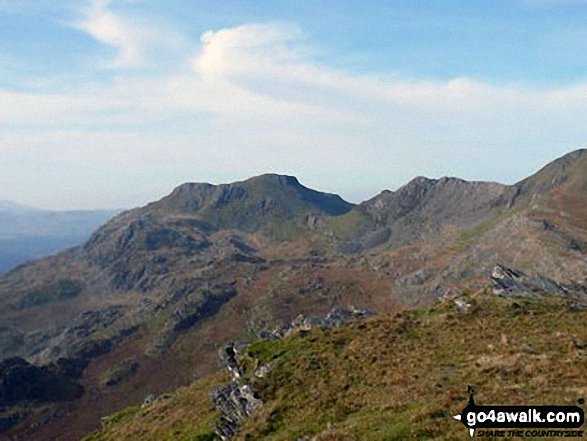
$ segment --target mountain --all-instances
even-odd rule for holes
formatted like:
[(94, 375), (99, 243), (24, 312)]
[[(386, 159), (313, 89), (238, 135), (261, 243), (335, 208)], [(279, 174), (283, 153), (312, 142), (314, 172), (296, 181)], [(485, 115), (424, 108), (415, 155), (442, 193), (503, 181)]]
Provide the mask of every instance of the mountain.
[(266, 174), (240, 182), (216, 186), (196, 183), (184, 184), (173, 191), (169, 196), (162, 199), (155, 207), (169, 211), (197, 214), (218, 228), (235, 228), (252, 231), (274, 220), (297, 218), (308, 214), (337, 215), (343, 214), (352, 209), (353, 204), (346, 202), (338, 195), (322, 193), (305, 187), (293, 176)]
[(25, 205), (16, 203), (9, 201), (4, 200), (0, 200), (0, 212), (7, 213), (25, 213), (35, 211), (36, 209)]
[(82, 243), (89, 238), (93, 231), (114, 216), (118, 212), (113, 210), (77, 211), (58, 211), (42, 210), (6, 201), (0, 201), (0, 272), (6, 272), (27, 261), (50, 255)]
[(309, 189), (290, 176), (265, 175), (230, 184), (214, 185), (199, 183), (183, 184), (161, 200), (120, 214), (100, 228), (81, 246), (23, 266), (0, 278), (0, 358), (24, 357), (33, 368), (20, 361), (8, 363), (6, 370), (46, 369), (39, 379), (50, 374), (66, 384), (77, 383), (85, 392), (66, 401), (45, 399), (41, 407), (23, 391), (19, 407), (26, 410), (6, 433), (44, 439), (76, 439), (97, 427), (101, 417), (191, 382), (196, 378), (206, 378), (218, 371), (216, 353), (227, 341), (250, 341), (296, 319), (297, 315), (326, 315), (336, 304), (386, 314), (436, 303), (457, 294), (486, 290), (496, 263), (547, 282), (537, 284), (537, 290), (556, 285), (566, 294), (585, 292), (587, 228), (586, 195), (587, 153), (578, 150), (548, 165), (534, 175), (514, 185), (465, 181), (455, 178), (417, 178), (395, 192), (387, 191), (356, 206), (336, 196)]
[[(497, 183), (469, 182), (455, 178), (430, 179), (423, 177), (418, 177), (395, 192), (386, 191), (356, 207), (353, 211), (338, 219), (332, 225), (334, 232), (338, 234), (338, 226), (346, 221), (362, 225), (362, 229), (355, 226), (352, 230), (353, 235), (345, 245), (356, 251), (372, 248), (386, 243), (396, 247), (435, 235), (445, 234), (447, 228), (466, 228), (492, 218), (500, 207), (505, 205), (508, 187)], [(341, 239), (346, 239), (343, 232)]]

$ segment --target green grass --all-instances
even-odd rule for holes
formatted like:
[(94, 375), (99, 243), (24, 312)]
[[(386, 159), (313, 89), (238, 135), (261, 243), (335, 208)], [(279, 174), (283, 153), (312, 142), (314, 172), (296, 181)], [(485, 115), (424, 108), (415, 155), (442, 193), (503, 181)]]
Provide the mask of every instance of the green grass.
[[(246, 377), (264, 402), (264, 406), (241, 426), (237, 440), (288, 440), (303, 438), (320, 440), (469, 439), (464, 427), (450, 418), (467, 404), (467, 384), (475, 385), (479, 404), (513, 405), (520, 404), (573, 404), (587, 394), (584, 378), (587, 358), (583, 345), (587, 342), (587, 312), (571, 312), (560, 299), (506, 301), (483, 292), (466, 298), (473, 305), (467, 314), (456, 313), (450, 300), (430, 307), (353, 323), (335, 328), (319, 328), (297, 333), (283, 340), (261, 340), (248, 347), (240, 361)], [(102, 440), (123, 439), (125, 433), (157, 433), (160, 439), (187, 439), (180, 436), (205, 436), (210, 433), (216, 414), (210, 404), (206, 392), (212, 383), (200, 382), (178, 392), (162, 404), (107, 425)], [(271, 362), (273, 369), (262, 379), (252, 375), (258, 367)], [(199, 407), (196, 430), (192, 410)]]
[(316, 436), (331, 439), (383, 440), (412, 438), (437, 439), (468, 439), (464, 428), (449, 417), (466, 405), (466, 386), (471, 383), (478, 387), (480, 403), (495, 404), (563, 404), (575, 402), (583, 392), (582, 371), (587, 365), (587, 358), (570, 348), (568, 335), (587, 340), (586, 314), (567, 311), (558, 301), (514, 303), (485, 295), (469, 300), (476, 303), (468, 314), (457, 314), (450, 305), (439, 305), (395, 317), (384, 317), (333, 329), (315, 329), (305, 335), (299, 334), (282, 341), (258, 342), (249, 349), (248, 354), (257, 356), (259, 365), (272, 360), (276, 367), (266, 378), (254, 380), (254, 386), (266, 403), (265, 408), (242, 426), (239, 439), (285, 440)]
[(360, 237), (372, 228), (372, 224), (368, 217), (359, 211), (359, 210), (354, 209), (343, 215), (324, 218), (327, 225), (340, 240), (353, 240)]
[(128, 440), (163, 441), (167, 440), (190, 441), (210, 441), (219, 439), (213, 431), (213, 422), (219, 417), (208, 397), (208, 391), (212, 388), (227, 381), (228, 378), (224, 372), (207, 379), (197, 381), (188, 387), (181, 388), (170, 394), (156, 401), (153, 405), (143, 408), (135, 406), (123, 410), (104, 419), (102, 429), (88, 436), (84, 441), (119, 441)]
[(105, 426), (109, 426), (119, 424), (127, 421), (135, 415), (140, 411), (140, 406), (133, 406), (125, 409), (121, 411), (106, 418), (104, 422)]

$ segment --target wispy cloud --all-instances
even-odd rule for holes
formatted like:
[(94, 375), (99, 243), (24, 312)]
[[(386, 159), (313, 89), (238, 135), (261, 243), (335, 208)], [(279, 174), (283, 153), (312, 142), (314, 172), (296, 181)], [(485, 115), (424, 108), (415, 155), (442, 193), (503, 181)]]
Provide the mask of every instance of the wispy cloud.
[[(587, 84), (576, 84), (571, 86), (534, 88), (519, 86), (495, 85), (464, 77), (442, 81), (387, 78), (383, 75), (356, 75), (318, 63), (308, 53), (303, 32), (292, 24), (271, 23), (267, 24), (253, 24), (203, 33), (200, 49), (196, 55), (185, 55), (191, 62), (191, 69), (179, 68), (174, 72), (156, 76), (131, 75), (122, 73), (106, 83), (90, 82), (70, 92), (48, 94), (0, 91), (0, 123), (9, 124), (53, 123), (57, 124), (98, 123), (116, 120), (139, 124), (146, 121), (163, 120), (185, 113), (236, 118), (247, 122), (259, 117), (281, 121), (284, 117), (294, 125), (296, 118), (319, 118), (323, 123), (374, 122), (384, 119), (390, 124), (432, 120), (450, 122), (458, 127), (465, 120), (476, 131), (475, 125), (488, 127), (511, 118), (541, 127), (541, 119), (558, 120), (570, 117), (571, 121), (587, 121), (587, 117), (578, 117), (576, 112), (587, 110)], [(129, 66), (142, 60), (140, 45), (133, 36), (141, 33), (109, 31), (119, 25), (100, 25), (102, 18), (97, 18), (94, 32), (121, 49), (115, 63), (119, 66)], [(100, 11), (107, 6), (107, 0), (100, 0), (92, 6)], [(104, 23), (119, 23), (116, 19), (107, 19)], [(89, 15), (101, 17), (102, 12)]]
[[(532, 88), (515, 85), (497, 85), (465, 77), (442, 80), (400, 79), (382, 74), (358, 75), (316, 61), (307, 35), (292, 23), (260, 23), (204, 32), (198, 49), (183, 52), (183, 61), (172, 71), (157, 75), (140, 75), (126, 71), (147, 62), (146, 46), (162, 44), (149, 36), (161, 31), (155, 27), (147, 30), (131, 20), (113, 13), (108, 0), (97, 0), (85, 12), (77, 27), (118, 52), (110, 64), (120, 72), (107, 82), (91, 81), (66, 92), (49, 94), (0, 91), (0, 126), (6, 129), (0, 140), (0, 155), (14, 163), (24, 156), (20, 149), (52, 163), (77, 164), (77, 168), (91, 168), (93, 164), (116, 173), (141, 173), (167, 185), (174, 179), (218, 180), (220, 176), (244, 177), (251, 174), (272, 171), (300, 174), (314, 180), (314, 184), (333, 191), (356, 186), (365, 170), (384, 187), (393, 187), (417, 173), (450, 174), (479, 177), (490, 160), (508, 176), (520, 172), (512, 158), (520, 159), (524, 148), (540, 149), (546, 157), (554, 146), (562, 150), (580, 145), (587, 137), (587, 83), (561, 87)], [(340, 188), (325, 186), (331, 168), (348, 177)], [(442, 149), (444, 154), (432, 163), (428, 159), (432, 148)]]
[(144, 63), (143, 49), (142, 44), (146, 38), (147, 34), (144, 30), (125, 21), (120, 17), (116, 15), (109, 10), (111, 0), (94, 0), (90, 5), (82, 9), (83, 18), (79, 22), (75, 23), (75, 27), (85, 32), (98, 41), (113, 48), (117, 51), (116, 57), (110, 62), (110, 66), (120, 68), (140, 65)]
[(124, 2), (112, 0), (92, 0), (89, 4), (76, 8), (80, 18), (70, 23), (71, 26), (87, 34), (100, 43), (114, 50), (115, 56), (103, 63), (103, 67), (114, 69), (140, 68), (153, 67), (152, 59), (165, 53), (164, 61), (171, 51), (181, 50), (186, 43), (183, 37), (174, 29), (155, 22), (151, 19), (146, 19), (121, 12), (121, 8), (115, 8), (116, 5), (127, 6), (133, 3), (129, 0)]

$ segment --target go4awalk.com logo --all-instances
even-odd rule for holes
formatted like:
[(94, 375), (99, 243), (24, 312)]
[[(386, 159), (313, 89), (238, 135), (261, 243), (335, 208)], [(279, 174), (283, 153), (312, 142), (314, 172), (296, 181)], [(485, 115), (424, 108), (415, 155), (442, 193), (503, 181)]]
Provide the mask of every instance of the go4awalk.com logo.
[[(469, 402), (460, 414), (454, 416), (453, 418), (463, 423), (468, 430), (472, 438), (475, 434), (479, 437), (521, 437), (526, 438), (549, 437), (563, 438), (570, 437), (584, 438), (584, 431), (579, 429), (584, 425), (584, 410), (577, 406), (477, 406), (474, 399), (475, 392), (473, 388), (468, 386)], [(579, 400), (582, 405), (583, 400)]]

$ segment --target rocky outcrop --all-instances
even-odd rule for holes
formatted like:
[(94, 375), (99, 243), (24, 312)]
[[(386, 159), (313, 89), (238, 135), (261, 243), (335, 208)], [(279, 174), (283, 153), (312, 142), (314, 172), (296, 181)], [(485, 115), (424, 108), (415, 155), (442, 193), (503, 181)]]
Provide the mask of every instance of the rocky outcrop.
[(581, 284), (567, 285), (556, 282), (548, 278), (537, 276), (530, 276), (521, 271), (511, 269), (501, 265), (496, 265), (492, 273), (491, 279), (493, 284), (493, 290), (494, 294), (504, 297), (540, 298), (546, 296), (554, 296), (564, 300), (568, 309), (578, 311), (587, 310), (587, 284), (583, 283)]
[(232, 381), (230, 384), (216, 388), (210, 391), (210, 397), (216, 408), (223, 415), (215, 423), (215, 433), (223, 440), (228, 440), (233, 438), (240, 423), (253, 412), (261, 407), (263, 403), (253, 391), (252, 387), (246, 382), (238, 365), (239, 348), (239, 344), (231, 343), (221, 350), (221, 357), (225, 366), (231, 375)]
[[(264, 404), (245, 377), (239, 365), (239, 360), (248, 344), (244, 343), (230, 343), (220, 351), (220, 357), (224, 366), (230, 373), (232, 380), (230, 384), (216, 388), (210, 391), (210, 397), (216, 408), (223, 415), (215, 423), (215, 433), (223, 440), (228, 440), (234, 437), (241, 422)], [(314, 327), (331, 327), (359, 319), (376, 315), (370, 311), (353, 308), (347, 309), (337, 304), (326, 317), (307, 317), (300, 315), (293, 321), (282, 327), (269, 332), (260, 333), (260, 338), (271, 339), (282, 339), (297, 331), (308, 330)], [(275, 365), (270, 363), (257, 368), (253, 374), (254, 377), (261, 378), (269, 374)]]
[(111, 369), (104, 378), (100, 385), (107, 387), (113, 387), (118, 385), (128, 380), (137, 374), (140, 367), (140, 363), (135, 360), (128, 360)]
[(233, 438), (240, 423), (254, 411), (262, 406), (262, 401), (256, 397), (250, 386), (247, 384), (240, 385), (236, 382), (233, 382), (228, 385), (215, 389), (210, 392), (211, 399), (216, 407), (223, 415), (215, 424), (215, 433), (223, 440), (227, 440)]
[(372, 311), (351, 307), (348, 309), (338, 305), (333, 307), (329, 314), (324, 317), (306, 317), (301, 314), (291, 322), (279, 328), (268, 331), (264, 330), (259, 333), (259, 337), (263, 339), (281, 339), (299, 330), (308, 330), (314, 327), (327, 327), (338, 326), (345, 323), (359, 319), (372, 317), (376, 315)]
[[(470, 182), (455, 178), (430, 179), (423, 177), (418, 177), (394, 192), (386, 190), (375, 197), (359, 205), (354, 210), (365, 215), (372, 223), (372, 228), (367, 231), (367, 236), (372, 235), (374, 230), (379, 232), (378, 238), (381, 242), (390, 240), (393, 245), (403, 244), (426, 237), (435, 236), (446, 226), (463, 226), (470, 227), (492, 218), (495, 214), (497, 208), (506, 205), (502, 198), (508, 189), (505, 185), (487, 182)], [(360, 248), (369, 250), (370, 246), (364, 246)]]
[(585, 294), (575, 289), (560, 284), (550, 279), (538, 276), (530, 276), (523, 272), (512, 269), (499, 264), (494, 267), (491, 277), (494, 294), (504, 297), (537, 297), (545, 294), (562, 296), (581, 295)]
[(40, 305), (45, 303), (61, 301), (76, 298), (83, 290), (84, 285), (78, 280), (60, 279), (43, 287), (25, 292), (22, 297), (18, 299), (15, 303), (11, 305), (13, 309), (20, 310)]
[(237, 295), (236, 283), (228, 283), (230, 284), (217, 285), (199, 295), (197, 299), (191, 302), (188, 296), (188, 302), (176, 307), (171, 317), (173, 324), (173, 330), (177, 332), (188, 329), (204, 318), (214, 315), (224, 304)]
[(137, 326), (132, 324), (118, 327), (118, 322), (124, 315), (124, 307), (113, 305), (103, 309), (85, 311), (73, 320), (70, 326), (63, 329), (61, 333), (49, 341), (45, 350), (35, 356), (34, 361), (41, 364), (52, 363), (61, 358), (68, 358), (75, 359), (85, 367), (90, 359), (109, 352), (115, 347), (126, 337), (136, 331)]

